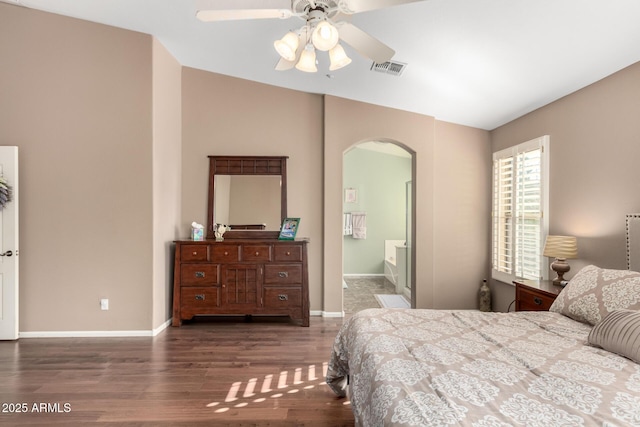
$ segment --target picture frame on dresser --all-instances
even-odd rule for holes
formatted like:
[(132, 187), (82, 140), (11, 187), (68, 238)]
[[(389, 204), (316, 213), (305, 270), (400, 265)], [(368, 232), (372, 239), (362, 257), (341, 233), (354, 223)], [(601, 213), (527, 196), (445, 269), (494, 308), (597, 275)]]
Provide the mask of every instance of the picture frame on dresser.
[(281, 240), (294, 240), (296, 236), (297, 232), (299, 226), (300, 218), (285, 218), (282, 223), (278, 239)]

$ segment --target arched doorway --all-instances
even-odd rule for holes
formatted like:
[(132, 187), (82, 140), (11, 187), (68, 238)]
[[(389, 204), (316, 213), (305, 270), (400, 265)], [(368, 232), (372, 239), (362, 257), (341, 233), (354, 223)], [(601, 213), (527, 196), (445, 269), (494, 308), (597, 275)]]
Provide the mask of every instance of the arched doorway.
[(343, 153), (343, 252), (343, 313), (348, 314), (368, 308), (382, 307), (412, 307), (413, 294), (413, 194), (414, 154), (395, 141), (375, 140), (357, 143)]

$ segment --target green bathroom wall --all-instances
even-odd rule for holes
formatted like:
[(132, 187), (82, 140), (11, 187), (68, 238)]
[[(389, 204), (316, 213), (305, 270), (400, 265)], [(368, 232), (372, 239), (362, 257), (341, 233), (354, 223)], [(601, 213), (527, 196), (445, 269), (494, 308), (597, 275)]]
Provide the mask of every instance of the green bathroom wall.
[(406, 240), (406, 183), (411, 180), (411, 158), (398, 156), (356, 147), (344, 154), (343, 189), (352, 188), (357, 190), (357, 200), (354, 204), (345, 202), (343, 193), (343, 212), (367, 212), (367, 233), (365, 239), (355, 239), (350, 236), (344, 236), (344, 249), (343, 270), (344, 274), (384, 274), (384, 240)]

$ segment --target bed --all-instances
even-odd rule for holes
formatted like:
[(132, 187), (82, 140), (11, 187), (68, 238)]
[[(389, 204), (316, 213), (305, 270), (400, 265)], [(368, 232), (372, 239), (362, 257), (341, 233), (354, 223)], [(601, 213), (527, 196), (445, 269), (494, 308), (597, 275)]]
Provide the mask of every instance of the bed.
[(391, 309), (369, 309), (357, 313), (347, 320), (336, 337), (327, 372), (327, 382), (337, 395), (349, 397), (357, 426), (444, 426), (448, 425), (481, 426), (640, 426), (640, 273), (624, 270), (608, 270), (588, 265), (578, 272), (557, 298), (549, 312), (488, 313), (470, 310), (462, 311)]

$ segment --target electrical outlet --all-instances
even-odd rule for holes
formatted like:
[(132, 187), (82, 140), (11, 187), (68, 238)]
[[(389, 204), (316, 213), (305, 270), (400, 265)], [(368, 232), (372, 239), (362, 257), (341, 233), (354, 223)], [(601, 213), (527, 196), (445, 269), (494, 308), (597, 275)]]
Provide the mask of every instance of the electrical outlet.
[(101, 310), (109, 310), (109, 300), (105, 298), (104, 298), (100, 300), (100, 304)]

